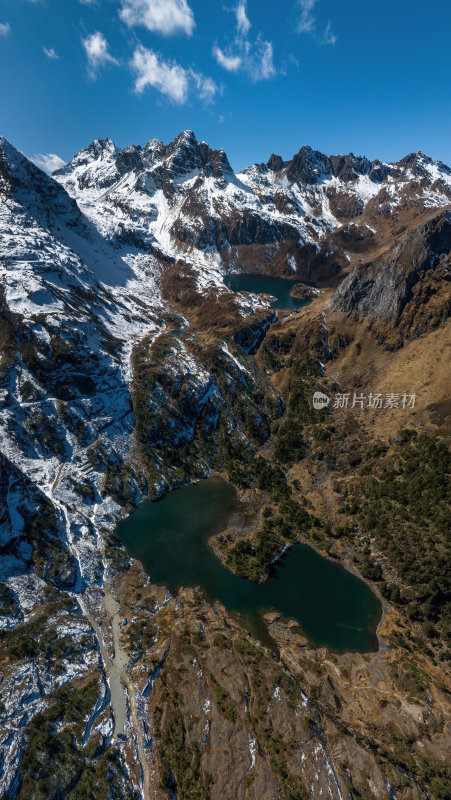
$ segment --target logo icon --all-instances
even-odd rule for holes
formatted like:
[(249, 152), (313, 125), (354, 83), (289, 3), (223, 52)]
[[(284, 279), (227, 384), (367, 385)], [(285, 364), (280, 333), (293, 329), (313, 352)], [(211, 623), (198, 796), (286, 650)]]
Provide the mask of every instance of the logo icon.
[(330, 398), (326, 395), (318, 391), (313, 394), (313, 406), (315, 410), (320, 410), (327, 407), (330, 402)]

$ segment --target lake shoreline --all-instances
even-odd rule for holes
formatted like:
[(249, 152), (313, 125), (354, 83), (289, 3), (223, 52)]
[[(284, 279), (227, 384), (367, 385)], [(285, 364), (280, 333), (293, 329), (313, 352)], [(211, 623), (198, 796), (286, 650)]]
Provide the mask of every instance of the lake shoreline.
[(293, 290), (294, 286), (303, 284), (298, 276), (288, 277), (272, 276), (261, 273), (240, 272), (231, 272), (223, 276), (223, 281), (226, 288), (235, 293), (245, 293), (263, 296), (273, 309), (284, 311), (297, 311), (311, 303), (312, 297), (297, 297)]
[[(210, 602), (219, 601), (229, 612), (242, 614), (250, 627), (252, 635), (267, 641), (267, 626), (262, 615), (274, 610), (283, 618), (294, 621), (306, 639), (315, 647), (326, 647), (334, 652), (375, 652), (380, 647), (377, 632), (382, 611), (380, 600), (368, 585), (335, 559), (326, 557), (300, 538), (285, 550), (284, 556), (277, 554), (270, 574), (265, 581), (254, 582), (238, 576), (225, 565), (212, 546), (212, 541), (227, 531), (232, 514), (245, 514), (247, 505), (257, 515), (265, 500), (251, 503), (221, 476), (211, 474), (207, 481), (196, 481), (186, 485), (182, 499), (171, 491), (162, 502), (154, 503), (146, 501), (125, 521), (118, 526), (118, 534), (131, 556), (140, 561), (154, 583), (166, 586), (174, 596), (184, 587), (200, 586)], [(256, 529), (259, 521), (253, 520), (243, 529), (248, 532)]]
[[(298, 543), (309, 547), (314, 550), (317, 554), (352, 574), (358, 579), (366, 584), (379, 601), (381, 605), (381, 615), (376, 630), (376, 634), (378, 646), (374, 652), (378, 652), (382, 645), (379, 630), (386, 619), (389, 612), (389, 607), (385, 599), (374, 584), (368, 579), (359, 573), (352, 561), (341, 554), (337, 554), (331, 555), (329, 552), (322, 550), (310, 542), (298, 536), (295, 542), (287, 542), (271, 564), (277, 564), (292, 547)], [(214, 546), (219, 536), (225, 535), (228, 531), (233, 529), (227, 528), (219, 534), (214, 535), (208, 540), (208, 544), (227, 569), (229, 569), (223, 559), (223, 554), (218, 546)], [(245, 500), (246, 491), (241, 490), (237, 487), (234, 487), (241, 502), (250, 504), (253, 502)], [(218, 471), (212, 471), (209, 476), (220, 478), (229, 484), (226, 474)], [(260, 518), (256, 525), (252, 527), (247, 526), (244, 533), (251, 534), (258, 529), (261, 521)], [(265, 500), (262, 495), (260, 504), (254, 508), (256, 515), (262, 510)], [(269, 575), (262, 576), (261, 582), (267, 581)], [(313, 647), (317, 645), (309, 639)], [(308, 639), (308, 634), (302, 633)]]

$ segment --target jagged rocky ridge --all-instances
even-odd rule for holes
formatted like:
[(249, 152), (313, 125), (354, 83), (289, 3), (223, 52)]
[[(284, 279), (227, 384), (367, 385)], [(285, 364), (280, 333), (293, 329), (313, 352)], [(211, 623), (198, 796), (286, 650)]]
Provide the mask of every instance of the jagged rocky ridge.
[(121, 150), (110, 140), (97, 140), (53, 174), (107, 238), (118, 246), (125, 243), (145, 251), (155, 251), (167, 258), (183, 258), (198, 267), (208, 267), (210, 277), (221, 268), (277, 271), (289, 275), (297, 271), (315, 279), (315, 269), (325, 261), (342, 270), (348, 261), (341, 251), (352, 250), (352, 244), (380, 236), (383, 230), (397, 225), (401, 217), (414, 207), (416, 216), (425, 210), (449, 205), (451, 198), (451, 170), (420, 152), (390, 164), (349, 155), (328, 157), (305, 146), (288, 163), (273, 154), (266, 164), (256, 164), (235, 175), (223, 150), (214, 151), (205, 142), (198, 142), (192, 131), (184, 131), (169, 146), (152, 139), (145, 147), (131, 146)]

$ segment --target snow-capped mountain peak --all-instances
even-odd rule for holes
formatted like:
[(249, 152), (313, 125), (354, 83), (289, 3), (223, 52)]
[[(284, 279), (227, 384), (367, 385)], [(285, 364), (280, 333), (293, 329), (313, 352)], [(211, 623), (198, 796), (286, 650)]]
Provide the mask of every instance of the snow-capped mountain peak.
[(266, 164), (255, 164), (235, 175), (224, 150), (214, 150), (204, 141), (199, 142), (192, 130), (184, 130), (169, 145), (153, 138), (143, 147), (135, 144), (120, 150), (108, 139), (97, 140), (74, 157), (68, 165), (54, 173), (55, 177), (77, 201), (85, 213), (111, 242), (132, 242), (145, 250), (152, 247), (166, 257), (184, 259), (211, 269), (230, 268), (240, 261), (246, 265), (252, 255), (254, 269), (265, 262), (268, 246), (278, 252), (282, 271), (289, 262), (309, 268), (311, 248), (331, 250), (330, 239), (352, 220), (364, 232), (370, 229), (376, 233), (381, 227), (414, 204), (416, 208), (444, 207), (451, 202), (451, 176), (449, 168), (419, 152), (391, 164), (352, 154), (328, 156), (305, 144), (288, 162), (273, 153)]

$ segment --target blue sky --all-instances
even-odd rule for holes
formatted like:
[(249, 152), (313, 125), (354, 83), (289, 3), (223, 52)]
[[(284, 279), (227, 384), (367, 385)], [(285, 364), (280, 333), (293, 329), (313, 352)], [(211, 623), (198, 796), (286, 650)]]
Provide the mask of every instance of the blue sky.
[(0, 0), (0, 133), (29, 156), (53, 154), (66, 161), (95, 138), (109, 136), (120, 146), (158, 138), (168, 142), (187, 127), (214, 147), (224, 147), (235, 170), (259, 160), (264, 162), (273, 151), (289, 159), (304, 143), (328, 153), (350, 152), (393, 161), (419, 148), (451, 165), (451, 3), (447, 0), (281, 0), (81, 0)]

